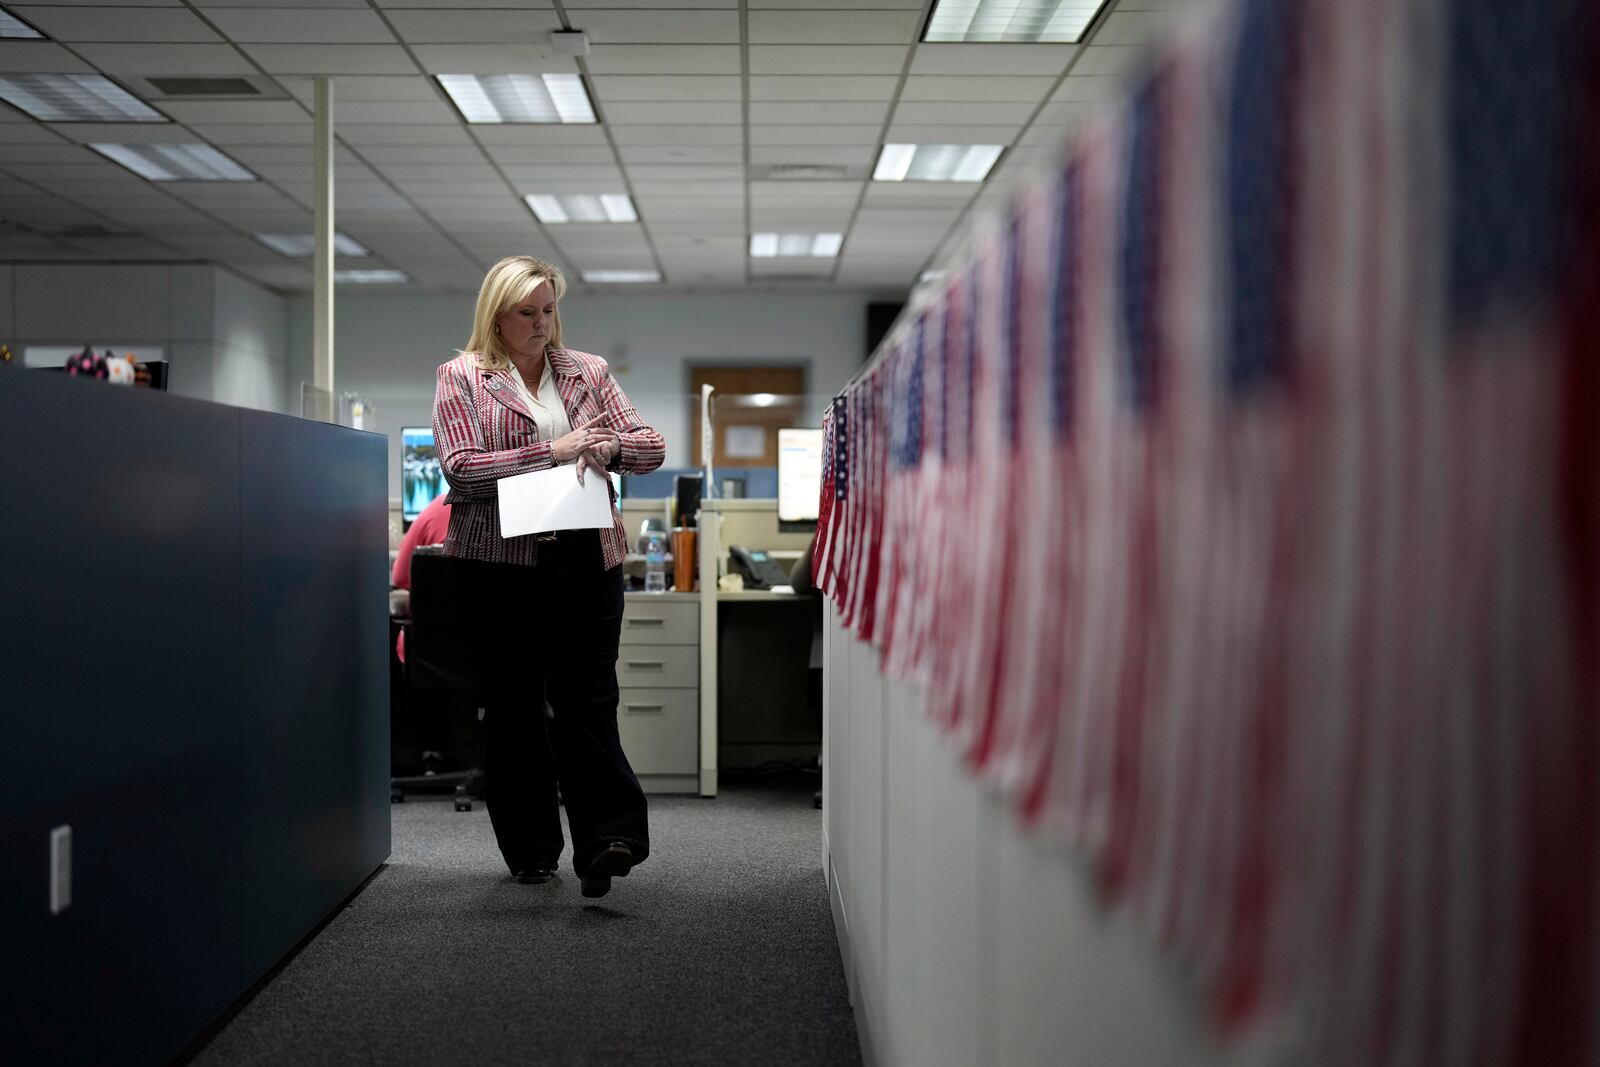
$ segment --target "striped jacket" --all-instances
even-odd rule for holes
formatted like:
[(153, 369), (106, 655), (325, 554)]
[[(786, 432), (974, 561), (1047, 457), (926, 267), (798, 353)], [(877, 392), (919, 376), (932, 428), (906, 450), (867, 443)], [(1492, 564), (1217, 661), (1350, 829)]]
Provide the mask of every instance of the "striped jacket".
[[(445, 477), (449, 484), (450, 522), (444, 546), (445, 554), (487, 561), (535, 564), (538, 545), (533, 535), (502, 539), (498, 522), (497, 479), (554, 466), (551, 441), (539, 439), (539, 432), (511, 377), (515, 370), (487, 371), (478, 367), (472, 355), (462, 355), (438, 367), (433, 417), (434, 435)], [(662, 465), (665, 453), (664, 441), (657, 431), (645, 424), (600, 357), (568, 349), (550, 349), (547, 353), (555, 383), (572, 427), (605, 413), (604, 425), (620, 433), (621, 451), (611, 468), (626, 473), (646, 473)], [(619, 566), (626, 553), (626, 535), (613, 493), (613, 527), (600, 532), (605, 568)]]

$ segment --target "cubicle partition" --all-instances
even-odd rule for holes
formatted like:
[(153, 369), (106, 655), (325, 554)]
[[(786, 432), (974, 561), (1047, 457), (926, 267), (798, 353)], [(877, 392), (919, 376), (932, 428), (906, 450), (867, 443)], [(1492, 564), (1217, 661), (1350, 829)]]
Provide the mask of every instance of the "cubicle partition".
[[(6, 446), (6, 543), (0, 551), (0, 688), (9, 757), (0, 788), (0, 908), (6, 916), (7, 1018), (0, 1058), (11, 1062), (162, 1063), (180, 1053), (369, 877), (389, 855), (386, 639), (386, 448), (382, 437), (323, 424), (31, 371), (0, 370), (0, 420)], [(71, 905), (52, 915), (51, 834), (71, 826)]]

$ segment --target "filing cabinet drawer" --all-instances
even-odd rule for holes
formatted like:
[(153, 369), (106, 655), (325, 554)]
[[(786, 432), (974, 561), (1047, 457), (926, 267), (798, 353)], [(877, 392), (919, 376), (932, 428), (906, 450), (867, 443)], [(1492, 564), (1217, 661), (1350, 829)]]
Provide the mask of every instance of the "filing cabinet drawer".
[(693, 602), (640, 600), (629, 598), (626, 603), (621, 632), (621, 645), (626, 646), (634, 644), (673, 645), (699, 645), (699, 605)]
[(623, 688), (618, 708), (618, 727), (623, 749), (634, 771), (640, 775), (663, 774), (694, 774), (698, 772), (699, 742), (699, 692), (692, 689)]
[(623, 688), (643, 686), (653, 688), (698, 688), (699, 645), (624, 645), (620, 650), (617, 665), (618, 685)]

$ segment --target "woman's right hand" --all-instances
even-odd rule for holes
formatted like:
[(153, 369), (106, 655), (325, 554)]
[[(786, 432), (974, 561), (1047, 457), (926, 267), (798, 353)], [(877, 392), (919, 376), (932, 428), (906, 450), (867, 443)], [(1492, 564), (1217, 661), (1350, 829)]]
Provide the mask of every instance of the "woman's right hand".
[(569, 433), (555, 440), (552, 444), (552, 456), (558, 465), (572, 462), (593, 445), (614, 436), (603, 431), (596, 431), (592, 429), (606, 417), (602, 414), (575, 428)]

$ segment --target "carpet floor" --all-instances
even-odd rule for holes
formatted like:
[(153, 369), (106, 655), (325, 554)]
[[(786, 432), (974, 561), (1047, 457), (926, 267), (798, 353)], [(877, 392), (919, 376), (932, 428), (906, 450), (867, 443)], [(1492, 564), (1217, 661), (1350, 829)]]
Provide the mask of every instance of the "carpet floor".
[(820, 813), (810, 806), (814, 776), (726, 782), (719, 798), (650, 797), (652, 856), (600, 900), (584, 900), (569, 865), (548, 885), (522, 885), (509, 880), (481, 801), (471, 813), (456, 813), (448, 800), (413, 799), (393, 807), (393, 853), (388, 864), (193, 1057), (195, 1065), (298, 1064), (834, 1065), (862, 1062), (820, 863)]

